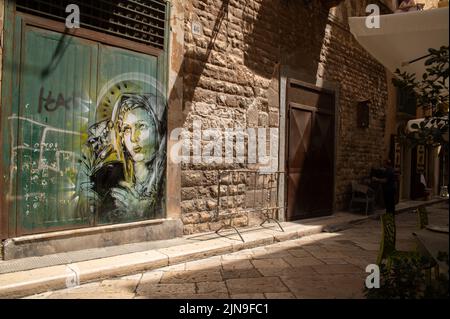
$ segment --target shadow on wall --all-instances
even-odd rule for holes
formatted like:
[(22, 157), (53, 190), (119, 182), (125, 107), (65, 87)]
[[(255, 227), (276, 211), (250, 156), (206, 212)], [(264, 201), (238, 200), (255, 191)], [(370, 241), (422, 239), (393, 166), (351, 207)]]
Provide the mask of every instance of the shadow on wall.
[[(185, 57), (184, 57), (182, 70), (184, 71), (184, 105), (188, 102), (193, 102), (195, 90), (198, 87), (200, 79), (209, 63), (213, 63), (212, 58), (212, 52), (219, 49), (216, 43), (219, 35), (223, 30), (227, 25), (227, 19), (229, 8), (229, 4), (230, 0), (223, 0), (216, 17), (206, 46), (206, 50), (193, 51), (185, 50)], [(200, 44), (201, 47), (205, 47), (206, 42), (200, 43), (193, 42), (196, 44)], [(185, 32), (189, 32), (192, 30), (185, 30)]]
[[(368, 0), (361, 1), (349, 0), (343, 2), (336, 8), (331, 10), (329, 31), (326, 37), (327, 50), (323, 54), (324, 58), (322, 62), (321, 71), (323, 79), (339, 84), (340, 88), (339, 93), (338, 125), (339, 129), (338, 140), (337, 173), (339, 177), (336, 186), (336, 198), (339, 209), (347, 209), (351, 196), (351, 183), (355, 180), (361, 181), (369, 176), (371, 169), (379, 166), (383, 159), (384, 141), (385, 109), (387, 101), (386, 75), (383, 67), (363, 48), (359, 44), (350, 32), (348, 25), (348, 19), (353, 16), (367, 16), (366, 7), (370, 4), (378, 4), (382, 15), (391, 13), (389, 7), (381, 0), (372, 1)], [(356, 102), (370, 100), (369, 114), (370, 118), (370, 125), (366, 128), (359, 128)]]
[[(213, 101), (216, 94), (223, 93), (252, 99), (258, 96), (261, 88), (267, 89), (266, 85), (261, 85), (261, 80), (271, 80), (277, 73), (280, 65), (287, 66), (293, 70), (298, 70), (315, 79), (321, 57), (321, 52), (327, 24), (328, 8), (314, 1), (307, 4), (302, 1), (276, 0), (258, 0), (242, 2), (230, 2), (230, 0), (223, 0), (220, 5), (197, 2), (191, 7), (186, 7), (184, 56), (181, 69), (183, 74), (179, 74), (178, 83), (183, 82), (184, 89), (183, 98), (183, 124), (189, 114), (191, 103), (199, 101), (195, 93), (199, 87), (210, 92), (209, 101)], [(193, 35), (192, 25), (196, 20), (203, 26), (202, 35)], [(244, 108), (249, 107), (244, 102), (235, 106)], [(234, 84), (247, 90), (241, 93)], [(172, 91), (171, 98), (176, 98), (176, 93)]]
[[(330, 35), (327, 31), (329, 9), (318, 1), (295, 1), (281, 0), (275, 1), (263, 0), (256, 15), (253, 11), (253, 7), (247, 5), (245, 19), (245, 41), (244, 65), (259, 77), (271, 79), (278, 64), (282, 66), (281, 76), (297, 79), (315, 85), (320, 72), (320, 65), (326, 62), (326, 53), (324, 49), (329, 45)], [(334, 144), (329, 141), (334, 139), (334, 121), (323, 124), (324, 118), (318, 115), (310, 117), (298, 110), (294, 113), (287, 111), (291, 113), (286, 127), (288, 131), (288, 153), (287, 157), (288, 185), (288, 220), (294, 220), (307, 217), (312, 215), (316, 216), (330, 213), (333, 209), (333, 182)], [(302, 95), (295, 94), (296, 88), (287, 88), (288, 102), (294, 102), (313, 107), (320, 107), (327, 105), (329, 98), (321, 94), (314, 94), (308, 98)], [(265, 112), (265, 104), (259, 105), (260, 111)], [(277, 105), (271, 105), (269, 100), (269, 110)], [(324, 126), (326, 127), (322, 133), (320, 128)], [(321, 180), (321, 185), (316, 184)]]
[(275, 1), (262, 0), (258, 11), (254, 12), (252, 6), (247, 6), (245, 10), (244, 27), (245, 33), (244, 40), (246, 48), (244, 55), (244, 65), (258, 75), (267, 78), (271, 78), (277, 63), (294, 71), (306, 73), (310, 76), (316, 76), (327, 22), (327, 11), (320, 2), (306, 1), (279, 0)]
[[(68, 28), (61, 34), (58, 40), (57, 45), (55, 49), (51, 55), (51, 60), (43, 66), (38, 66), (26, 65), (21, 67), (26, 68), (27, 75), (28, 74), (36, 76), (43, 81), (51, 76), (57, 68), (66, 52), (68, 50), (71, 43), (71, 38), (67, 36), (72, 35)], [(5, 62), (3, 65), (3, 73), (11, 72), (15, 70), (21, 68), (20, 63), (16, 61), (12, 62)]]
[[(249, 126), (248, 109), (255, 108), (256, 114), (269, 112), (279, 107), (279, 86), (275, 83), (274, 98), (268, 98), (268, 90), (279, 78), (280, 66), (292, 77), (314, 84), (319, 80), (334, 82), (344, 86), (339, 95), (339, 128), (345, 127), (338, 132), (339, 145), (348, 144), (347, 148), (339, 150), (337, 168), (341, 176), (337, 188), (337, 201), (348, 202), (345, 198), (349, 194), (347, 182), (355, 175), (365, 176), (373, 162), (379, 161), (372, 152), (363, 153), (369, 143), (376, 144), (379, 137), (376, 130), (359, 131), (356, 126), (356, 111), (352, 106), (354, 101), (373, 96), (374, 110), (373, 124), (383, 120), (383, 96), (377, 94), (384, 86), (378, 75), (380, 67), (354, 40), (346, 27), (347, 17), (354, 15), (365, 15), (364, 3), (355, 0), (342, 2), (337, 9), (333, 9), (334, 16), (329, 17), (330, 9), (340, 1), (319, 1), (269, 0), (235, 1), (225, 0), (220, 2), (195, 1), (185, 5), (184, 40), (182, 68), (177, 80), (183, 87), (183, 113), (176, 127), (191, 126), (191, 119), (199, 119), (208, 126), (220, 124)], [(193, 29), (195, 21), (203, 29), (196, 35)], [(176, 100), (178, 92), (172, 91), (171, 100)], [(356, 164), (355, 157), (361, 155), (361, 159)], [(357, 134), (360, 138), (354, 139), (353, 134)], [(358, 155), (347, 158), (350, 153)], [(359, 90), (347, 89), (355, 87)]]

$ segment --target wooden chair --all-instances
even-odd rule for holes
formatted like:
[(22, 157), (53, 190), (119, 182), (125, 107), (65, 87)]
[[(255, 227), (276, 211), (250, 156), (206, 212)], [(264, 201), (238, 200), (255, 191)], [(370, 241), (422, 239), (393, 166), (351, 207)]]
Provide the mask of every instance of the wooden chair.
[(425, 6), (425, 3), (418, 3), (416, 6), (417, 11), (423, 11)]
[[(379, 255), (377, 260), (377, 264), (380, 265), (386, 260), (388, 267), (391, 267), (392, 257), (397, 256), (400, 252), (396, 250), (395, 245), (396, 241), (396, 237), (395, 216), (392, 214), (384, 214), (381, 216), (382, 232), (382, 237), (380, 247)], [(408, 254), (407, 252), (404, 253)]]
[[(429, 225), (428, 212), (425, 206), (421, 206), (416, 210), (418, 217), (418, 227), (420, 230), (425, 228)], [(430, 266), (432, 268), (434, 268), (436, 278), (439, 278), (439, 265), (434, 259)]]
[(378, 266), (384, 262), (389, 270), (395, 261), (396, 260), (421, 260), (421, 267), (426, 273), (428, 280), (431, 281), (431, 270), (435, 269), (435, 275), (439, 277), (439, 270), (437, 262), (433, 259), (419, 256), (421, 255), (416, 251), (400, 251), (396, 249), (396, 236), (395, 215), (391, 214), (384, 214), (381, 216), (382, 230), (382, 237), (379, 254), (377, 261)]
[(428, 227), (428, 213), (425, 206), (421, 206), (416, 210), (418, 217), (418, 225), (419, 229), (424, 229), (427, 225)]
[(350, 212), (354, 211), (354, 206), (358, 204), (363, 204), (365, 207), (365, 212), (367, 216), (369, 211), (369, 208), (372, 212), (374, 208), (375, 198), (375, 193), (369, 186), (360, 184), (354, 181), (352, 183), (352, 196), (350, 204), (350, 209), (349, 207)]
[(425, 3), (417, 3), (416, 5), (412, 7), (407, 10), (403, 9), (398, 9), (394, 11), (397, 13), (402, 13), (414, 11), (423, 11), (425, 7)]

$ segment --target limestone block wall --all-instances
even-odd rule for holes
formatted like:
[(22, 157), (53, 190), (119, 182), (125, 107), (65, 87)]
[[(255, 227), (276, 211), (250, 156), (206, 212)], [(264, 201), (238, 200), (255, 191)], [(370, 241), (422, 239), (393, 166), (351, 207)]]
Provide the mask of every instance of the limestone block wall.
[[(0, 96), (1, 94), (2, 82), (3, 62), (3, 35), (4, 15), (4, 0), (0, 0)], [(3, 244), (0, 240), (0, 260), (4, 259), (3, 258)], [(0, 114), (1, 112), (2, 105), (1, 101), (1, 97), (0, 99)], [(0, 214), (0, 225), (3, 223), (2, 218)]]
[(0, 87), (1, 89), (2, 77), (2, 70), (3, 62), (2, 58), (3, 54), (3, 32), (4, 14), (4, 0), (0, 0)]
[[(280, 127), (280, 115), (279, 83), (281, 67), (289, 69), (305, 78), (310, 78), (312, 84), (329, 82), (334, 84), (338, 92), (338, 110), (339, 116), (337, 146), (337, 168), (336, 193), (337, 209), (345, 208), (348, 204), (351, 181), (368, 175), (371, 167), (379, 166), (385, 154), (385, 123), (388, 96), (386, 70), (379, 64), (360, 46), (349, 32), (347, 20), (349, 16), (364, 15), (364, 2), (353, 0), (347, 0), (335, 8), (326, 8), (318, 1), (306, 6), (302, 1), (270, 0), (190, 0), (184, 2), (184, 54), (182, 71), (183, 83), (183, 124), (192, 133), (194, 120), (200, 121), (203, 128), (218, 128), (247, 127), (275, 128)], [(241, 164), (190, 164), (182, 164), (181, 179), (181, 211), (186, 233), (218, 229), (220, 225), (214, 217), (217, 207), (217, 171), (253, 167)], [(370, 109), (370, 127), (364, 130), (357, 127), (356, 105), (359, 100), (371, 100)], [(248, 214), (243, 213), (235, 219), (238, 227), (254, 222)]]
[(420, 0), (416, 2), (423, 3), (425, 4), (425, 9), (430, 9), (437, 8), (438, 6), (439, 0)]

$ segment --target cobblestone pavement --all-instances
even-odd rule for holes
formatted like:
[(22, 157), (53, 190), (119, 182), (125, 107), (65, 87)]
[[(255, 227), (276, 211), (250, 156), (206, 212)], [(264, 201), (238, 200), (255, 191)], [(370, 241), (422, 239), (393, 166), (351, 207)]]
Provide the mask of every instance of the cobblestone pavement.
[[(323, 233), (294, 240), (210, 258), (167, 267), (131, 276), (88, 284), (77, 287), (33, 296), (28, 298), (74, 299), (83, 298), (124, 298), (153, 299), (161, 298), (168, 299), (209, 299), (248, 299), (337, 298), (364, 298), (363, 289), (366, 276), (365, 270), (366, 266), (375, 262), (377, 257), (381, 232), (379, 220), (371, 220), (344, 231), (333, 233)], [(413, 213), (404, 213), (396, 217), (397, 229), (397, 248), (403, 250), (413, 250), (416, 245), (412, 233), (417, 228), (417, 216)], [(448, 202), (429, 208), (430, 223), (448, 225)]]

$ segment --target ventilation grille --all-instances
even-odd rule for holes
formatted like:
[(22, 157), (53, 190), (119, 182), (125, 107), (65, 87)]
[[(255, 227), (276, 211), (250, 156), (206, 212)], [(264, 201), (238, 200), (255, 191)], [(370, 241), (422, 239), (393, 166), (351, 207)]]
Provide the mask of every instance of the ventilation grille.
[(70, 4), (77, 4), (80, 9), (80, 23), (82, 27), (93, 30), (106, 33), (113, 35), (153, 46), (160, 49), (164, 49), (166, 12), (166, 0), (125, 0), (121, 1), (113, 0), (61, 0), (57, 1), (51, 0), (16, 0), (17, 11), (31, 14), (63, 22), (67, 19), (66, 7)]

